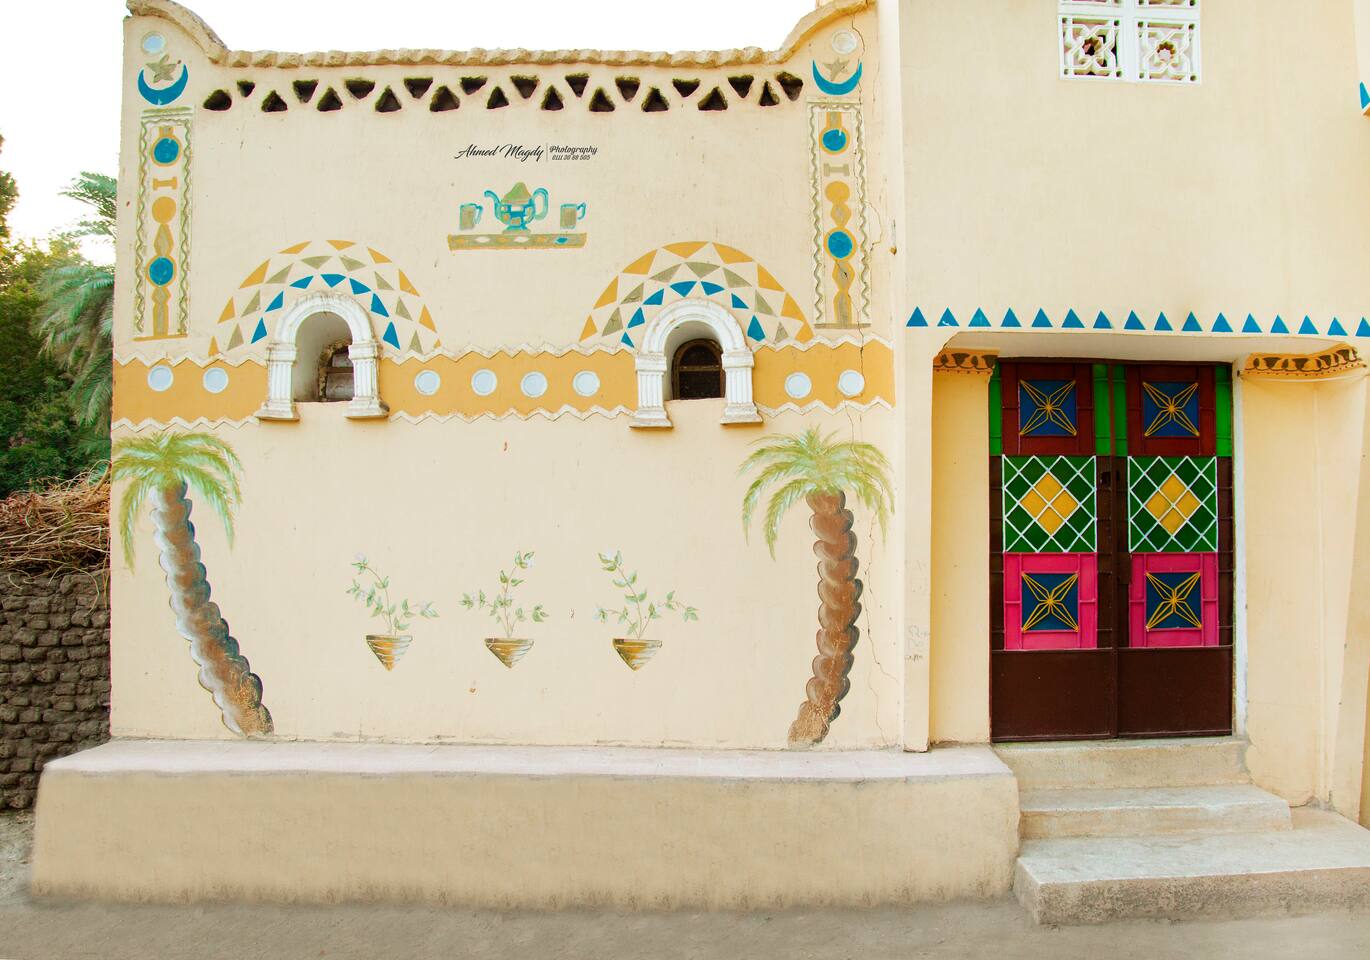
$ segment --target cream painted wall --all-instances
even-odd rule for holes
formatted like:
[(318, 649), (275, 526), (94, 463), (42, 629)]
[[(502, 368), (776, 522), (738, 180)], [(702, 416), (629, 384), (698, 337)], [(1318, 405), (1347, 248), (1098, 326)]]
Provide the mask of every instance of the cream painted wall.
[[(1370, 592), (1364, 588), (1370, 556), (1370, 510), (1359, 507), (1370, 495), (1370, 470), (1366, 467), (1370, 447), (1365, 441), (1370, 431), (1370, 418), (1365, 418), (1363, 407), (1357, 411), (1362, 424), (1361, 443), (1355, 466), (1358, 482), (1354, 529), (1354, 545), (1347, 565), (1350, 587), (1345, 619), (1345, 642), (1335, 659), (1339, 661), (1340, 685), (1335, 690), (1336, 709), (1332, 756), (1331, 801), (1335, 808), (1349, 818), (1367, 822), (1367, 798), (1370, 794), (1370, 765), (1366, 761), (1370, 746), (1367, 728), (1370, 724), (1370, 712), (1367, 708), (1370, 691)], [(1357, 398), (1363, 406), (1370, 398), (1363, 389)]]
[[(815, 427), (871, 441), (894, 457), (898, 431), (888, 409), (779, 414), (757, 428), (720, 428), (721, 402), (671, 403), (672, 431), (633, 431), (622, 417), (351, 422), (339, 406), (302, 405), (300, 422), (217, 427), (244, 462), (244, 494), (233, 548), (201, 505), (194, 518), (214, 595), (263, 685), (278, 737), (783, 748), (816, 654), (817, 575), (804, 504), (789, 515), (773, 562), (755, 529), (748, 545), (738, 520), (746, 482), (736, 471), (759, 435)], [(305, 240), (349, 239), (386, 254), (422, 293), (446, 350), (522, 345), (572, 349), (605, 285), (642, 254), (674, 241), (716, 240), (754, 256), (814, 322), (817, 274), (810, 108), (812, 59), (832, 60), (831, 34), (841, 26), (854, 31), (869, 75), (879, 76), (874, 12), (838, 16), (806, 35), (787, 62), (726, 67), (575, 64), (232, 67), (212, 63), (187, 32), (163, 17), (127, 20), (116, 348), (120, 358), (204, 357), (225, 303), (269, 254)], [(153, 29), (167, 36), (169, 55), (188, 64), (191, 118), (190, 336), (180, 340), (134, 341), (131, 320), (138, 230), (135, 214), (143, 36)], [(146, 515), (138, 527), (139, 566), (114, 569), (113, 724), (119, 736), (222, 737), (227, 734), (172, 623)], [(864, 591), (852, 683), (825, 747), (881, 747), (902, 743), (902, 650), (894, 543), (886, 547), (866, 510), (855, 508)], [(587, 203), (584, 249), (451, 252), (460, 206), (519, 182), (549, 189), (553, 210), (534, 230), (554, 229), (560, 202)], [(649, 632), (666, 646), (641, 672), (630, 672), (609, 644), (622, 631), (593, 622), (594, 608), (620, 599), (595, 554), (618, 549), (655, 596), (670, 589), (700, 610), (697, 624), (667, 618)], [(537, 553), (519, 599), (545, 604), (553, 619), (527, 632), (536, 645), (509, 671), (484, 648), (490, 621), (457, 607), (462, 592), (493, 591), (516, 549)], [(435, 601), (442, 619), (412, 624), (413, 644), (392, 673), (384, 671), (363, 641), (379, 625), (345, 592), (358, 551), (391, 577), (396, 596)], [(861, 89), (869, 205), (854, 211), (875, 241), (887, 222), (874, 81)], [(557, 162), (456, 156), (466, 145), (594, 146), (593, 159)], [(649, 89), (676, 79), (701, 80), (695, 99), (664, 114), (639, 109)], [(460, 109), (436, 114), (412, 100), (402, 82), (417, 75), (458, 91)], [(340, 92), (345, 107), (329, 114), (298, 103), (290, 83), (309, 78)], [(887, 285), (874, 283), (860, 336), (889, 334), (892, 309)], [(804, 96), (791, 103), (775, 80), (782, 70), (806, 78)], [(538, 76), (539, 94), (524, 104), (509, 83), (510, 74)], [(376, 82), (370, 99), (356, 103), (342, 83), (356, 76)], [(625, 106), (613, 88), (620, 75), (640, 78), (638, 98)], [(589, 112), (586, 103), (601, 85), (619, 106), (614, 113)], [(561, 89), (566, 109), (546, 112), (535, 106), (550, 83)], [(716, 84), (732, 103), (726, 112), (695, 109)], [(751, 103), (739, 103), (727, 80), (754, 75)], [(378, 114), (373, 105), (389, 85), (405, 109)], [(199, 108), (220, 87), (234, 97), (228, 112)], [(496, 82), (514, 102), (501, 110), (483, 109)], [(462, 93), (459, 80), (477, 74), (491, 78), (478, 95)], [(573, 97), (564, 76), (589, 73), (584, 99)], [(767, 81), (781, 101), (769, 108), (754, 102)], [(282, 113), (260, 109), (271, 90), (288, 104)], [(229, 358), (265, 353), (266, 338)], [(817, 331), (818, 341), (854, 331)], [(257, 85), (244, 100), (238, 82)]]
[[(349, 239), (378, 249), (402, 268), (429, 305), (445, 348), (574, 344), (602, 289), (628, 264), (665, 243), (713, 239), (751, 254), (791, 292), (811, 320), (814, 310), (815, 268), (808, 99), (819, 94), (809, 77), (811, 58), (831, 60), (830, 34), (843, 25), (868, 38), (868, 69), (876, 73), (876, 25), (872, 12), (838, 18), (810, 35), (787, 63), (710, 69), (575, 64), (481, 67), (389, 65), (318, 68), (233, 68), (209, 63), (184, 32), (165, 20), (137, 16), (127, 21), (121, 184), (137, 184), (137, 132), (142, 103), (133, 86), (146, 60), (137, 44), (153, 28), (167, 36), (173, 59), (185, 58), (192, 78), (182, 104), (200, 105), (214, 89), (227, 89), (236, 101), (225, 113), (197, 109), (193, 117), (191, 335), (188, 340), (133, 344), (129, 322), (116, 324), (117, 352), (152, 357), (204, 351), (226, 300), (269, 254), (304, 240)], [(506, 192), (517, 181), (550, 190), (551, 203), (586, 202), (585, 248), (541, 251), (449, 251), (447, 238), (458, 231), (459, 205)], [(872, 83), (862, 85), (872, 236), (882, 234), (881, 120)], [(471, 143), (483, 147), (513, 143), (534, 147), (565, 144), (597, 148), (591, 159), (557, 161), (455, 156)], [(118, 314), (130, 317), (135, 226), (132, 203), (121, 209)], [(418, 75), (458, 91), (460, 109), (434, 114), (406, 94), (402, 81)], [(596, 89), (628, 74), (642, 81), (637, 99), (611, 113), (590, 112), (585, 105)], [(702, 80), (696, 99), (661, 114), (639, 109), (651, 86), (670, 90), (673, 79)], [(290, 82), (306, 78), (337, 88), (345, 107), (325, 113), (297, 102)], [(738, 102), (726, 78), (754, 75), (753, 101), (765, 81), (781, 102), (773, 108)], [(870, 332), (888, 336), (891, 308), (886, 285), (873, 285)], [(800, 100), (791, 103), (774, 81), (785, 69), (808, 80)], [(727, 111), (699, 111), (694, 105), (717, 84), (734, 101)], [(525, 103), (505, 79), (512, 73), (539, 77), (538, 93)], [(342, 87), (353, 76), (377, 83), (369, 99), (357, 103)], [(568, 101), (560, 112), (536, 109), (549, 84), (556, 84)], [(580, 71), (591, 75), (583, 100), (573, 97), (563, 77)], [(372, 107), (388, 85), (406, 107), (379, 114)], [(501, 81), (514, 104), (487, 111), (485, 97)], [(289, 104), (285, 112), (262, 113), (261, 102), (274, 89)], [(464, 95), (458, 81), (473, 74), (491, 77), (477, 94)], [(237, 95), (239, 80), (257, 84), (251, 100)], [(533, 229), (555, 230), (557, 209)], [(492, 226), (489, 208), (479, 229)], [(264, 354), (265, 340), (247, 351)]]
[[(973, 413), (969, 394), (935, 388), (930, 365), (947, 332), (903, 330), (909, 311), (1034, 309), (1215, 315), (1356, 316), (1363, 310), (1370, 128), (1344, 109), (1356, 58), (1348, 0), (1308, 0), (1300, 17), (1235, 0), (1204, 2), (1204, 83), (1190, 88), (1058, 80), (1053, 6), (1038, 0), (907, 0), (839, 19), (862, 36), (874, 333), (895, 338), (897, 410), (774, 417), (766, 429), (834, 428), (878, 442), (895, 461), (898, 508), (890, 544), (875, 546), (868, 517), (858, 512), (867, 606), (851, 689), (828, 744), (922, 748), (933, 738), (982, 739), (986, 652), (970, 619), (943, 633), (953, 603), (984, 589), (965, 536), (965, 557), (942, 536), (947, 489), (975, 460), (968, 449), (941, 463), (939, 438)], [(814, 652), (814, 573), (801, 511), (788, 519), (776, 562), (739, 538), (737, 465), (757, 431), (723, 431), (709, 404), (681, 407), (669, 435), (633, 434), (620, 419), (347, 424), (336, 410), (305, 409), (303, 422), (224, 429), (248, 465), (239, 543), (230, 553), (212, 523), (198, 524), (215, 591), (258, 673), (282, 736), (782, 746)], [(178, 28), (156, 20), (192, 67), (191, 102), (248, 78), (261, 87), (255, 99), (221, 115), (196, 110), (190, 339), (147, 344), (131, 342), (132, 196), (123, 197), (115, 334), (120, 356), (201, 354), (224, 301), (269, 252), (306, 239), (348, 238), (376, 247), (401, 264), (430, 305), (445, 347), (573, 343), (603, 286), (635, 257), (672, 240), (720, 240), (755, 256), (811, 315), (814, 274), (808, 115), (803, 103), (715, 112), (481, 110), (479, 95), (448, 115), (412, 108), (386, 115), (352, 103), (332, 116), (294, 105), (287, 84), (308, 74), (325, 86), (357, 74), (396, 88), (417, 72), (451, 84), (470, 67), (229, 68), (208, 63)], [(1246, 427), (1252, 765), (1260, 780), (1294, 799), (1327, 794), (1353, 722), (1334, 703), (1357, 663), (1330, 650), (1359, 575), (1347, 573), (1361, 401), (1353, 388), (1250, 383)], [(144, 525), (138, 571), (115, 570), (114, 725), (119, 734), (224, 735), (171, 623)], [(589, 205), (585, 250), (478, 254), (448, 251), (459, 205), (518, 180)], [(617, 544), (649, 583), (675, 588), (701, 608), (700, 625), (669, 624), (663, 654), (633, 675), (607, 648), (611, 632), (586, 620), (593, 598), (613, 599), (592, 555)], [(534, 549), (554, 619), (512, 674), (481, 648), (481, 621), (457, 613), (454, 597), (491, 576), (516, 548)], [(355, 551), (364, 550), (414, 596), (439, 601), (443, 619), (415, 626), (415, 644), (394, 674), (385, 674), (363, 645), (361, 612), (341, 593)], [(983, 341), (1021, 354), (1226, 359), (1282, 344), (1236, 338), (989, 333)], [(452, 158), (468, 142), (593, 143), (593, 161), (537, 165)], [(121, 183), (135, 183), (139, 103), (125, 100)], [(718, 84), (734, 71), (633, 66), (645, 88), (688, 73)], [(1307, 491), (1328, 519), (1312, 528), (1288, 508), (1289, 491)], [(126, 28), (127, 87), (143, 60), (136, 43), (152, 22), (134, 17)], [(785, 67), (803, 76), (826, 33), (807, 37)], [(266, 90), (279, 89), (292, 109), (271, 115), (257, 108)], [(591, 90), (625, 71), (591, 66)], [(1287, 51), (1319, 49), (1318, 71)], [(559, 66), (528, 68), (546, 79), (572, 70)]]
[[(1366, 84), (1370, 89), (1370, 0), (1353, 0), (1356, 32), (1356, 43), (1359, 70), (1358, 75), (1360, 82)], [(1360, 92), (1357, 87), (1357, 97)]]
[(989, 512), (988, 377), (978, 374), (934, 373), (932, 394), (933, 504), (931, 540), (932, 572), (931, 621), (931, 737), (934, 741), (983, 742), (990, 738), (989, 674)]
[[(782, 748), (804, 693), (816, 647), (817, 578), (806, 506), (800, 505), (785, 520), (773, 561), (755, 528), (745, 541), (739, 513), (746, 482), (735, 471), (762, 430), (719, 426), (722, 400), (672, 402), (673, 431), (635, 432), (623, 420), (493, 421), (405, 424), (346, 421), (339, 405), (301, 405), (300, 423), (250, 425), (224, 432), (244, 461), (244, 497), (231, 550), (215, 520), (198, 504), (194, 518), (214, 596), (264, 686), (264, 700), (283, 738), (433, 740), (562, 744), (607, 743)], [(115, 736), (227, 737), (211, 698), (196, 682), (196, 667), (173, 627), (149, 521), (145, 516), (137, 528), (137, 567), (132, 573), (116, 563), (112, 581), (114, 617), (112, 730)], [(893, 617), (895, 571), (872, 518), (858, 507), (856, 533), (865, 589), (851, 687), (824, 746), (881, 747), (899, 743), (899, 650)], [(622, 630), (593, 621), (595, 608), (621, 599), (595, 554), (616, 549), (654, 597), (671, 589), (700, 612), (697, 624), (667, 615), (647, 635), (665, 642), (658, 656), (636, 673), (610, 647)], [(393, 597), (434, 601), (441, 619), (412, 624), (413, 644), (392, 672), (386, 672), (365, 645), (365, 634), (384, 631), (346, 591), (359, 551), (392, 580)], [(497, 633), (488, 618), (457, 606), (462, 592), (494, 591), (515, 550), (536, 551), (518, 599), (545, 604), (552, 620), (526, 629), (535, 646), (511, 671), (482, 644)], [(883, 444), (892, 427), (891, 414), (856, 417), (782, 415), (766, 426), (781, 433), (811, 425)]]
[[(899, 247), (910, 265), (904, 305), (968, 315), (978, 306), (999, 317), (1007, 306), (1060, 316), (1073, 307), (1083, 316), (1169, 313), (1234, 316), (1359, 318), (1365, 311), (1366, 223), (1370, 216), (1370, 126), (1354, 113), (1355, 33), (1350, 0), (1305, 0), (1294, 16), (1287, 5), (1235, 0), (1203, 0), (1203, 79), (1196, 87), (1059, 79), (1055, 4), (1045, 0), (910, 0), (900, 5), (906, 200)], [(1295, 52), (1317, 50), (1317, 70)]]
[[(1246, 513), (1239, 528), (1245, 531), (1247, 578), (1248, 709), (1249, 765), (1256, 781), (1295, 802), (1329, 801), (1347, 635), (1347, 611), (1360, 466), (1365, 380), (1322, 384), (1272, 382), (1248, 379), (1243, 382), (1243, 443)], [(1364, 705), (1352, 724), (1363, 724)]]

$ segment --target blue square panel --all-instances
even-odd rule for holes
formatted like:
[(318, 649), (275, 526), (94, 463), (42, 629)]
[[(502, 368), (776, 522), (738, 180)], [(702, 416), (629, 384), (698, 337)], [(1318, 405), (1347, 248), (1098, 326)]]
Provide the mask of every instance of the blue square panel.
[(1199, 436), (1199, 384), (1195, 382), (1174, 382), (1142, 381), (1142, 424), (1145, 436), (1149, 438), (1193, 438)]
[(1201, 572), (1146, 572), (1146, 630), (1201, 629), (1202, 593), (1200, 588)]
[(1078, 433), (1076, 380), (1027, 380), (1019, 380), (1019, 435), (1023, 437), (1074, 437)]
[(1079, 575), (1075, 573), (1063, 573), (1025, 572), (1020, 574), (1022, 582), (1022, 631), (1026, 633), (1039, 632), (1067, 632), (1079, 630)]

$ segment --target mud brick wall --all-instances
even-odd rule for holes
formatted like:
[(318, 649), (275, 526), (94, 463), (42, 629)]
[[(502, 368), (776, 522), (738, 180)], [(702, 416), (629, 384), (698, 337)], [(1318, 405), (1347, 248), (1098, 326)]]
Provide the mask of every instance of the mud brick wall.
[(73, 572), (29, 580), (0, 578), (0, 807), (21, 809), (33, 806), (40, 771), (46, 761), (106, 741), (109, 735), (109, 620), (108, 595), (102, 572), (94, 577)]

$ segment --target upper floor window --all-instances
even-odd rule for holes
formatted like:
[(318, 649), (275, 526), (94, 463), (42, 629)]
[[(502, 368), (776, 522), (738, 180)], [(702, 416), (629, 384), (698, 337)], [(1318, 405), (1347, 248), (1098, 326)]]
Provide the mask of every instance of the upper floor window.
[(1061, 76), (1070, 78), (1083, 77), (1118, 80), (1193, 83), (1200, 80), (1200, 0), (1058, 0)]
[(671, 367), (672, 381), (672, 398), (682, 400), (712, 398), (721, 398), (725, 395), (721, 348), (715, 341), (707, 339), (695, 339), (682, 344), (675, 353)]

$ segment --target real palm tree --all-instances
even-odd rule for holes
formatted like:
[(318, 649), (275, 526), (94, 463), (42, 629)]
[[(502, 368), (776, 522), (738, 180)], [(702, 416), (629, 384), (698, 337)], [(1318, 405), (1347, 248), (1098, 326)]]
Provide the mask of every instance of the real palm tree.
[(200, 668), (199, 682), (213, 697), (226, 727), (235, 733), (247, 736), (270, 734), (274, 729), (270, 714), (262, 703), (262, 680), (252, 672), (217, 605), (210, 601), (210, 588), (190, 517), (192, 504), (187, 495), (191, 490), (221, 519), (231, 544), (233, 533), (232, 513), (241, 498), (237, 475), (242, 465), (226, 442), (208, 433), (166, 433), (121, 438), (113, 447), (112, 479), (128, 483), (118, 507), (118, 526), (126, 558), (131, 568), (134, 561), (134, 526), (144, 503), (150, 504), (162, 569), (165, 573), (178, 632), (189, 642), (192, 658)]
[(742, 519), (745, 532), (765, 490), (777, 485), (767, 504), (762, 529), (773, 558), (781, 519), (802, 498), (811, 510), (810, 528), (817, 537), (813, 550), (818, 558), (819, 630), (817, 634), (818, 655), (812, 661), (812, 676), (806, 686), (806, 698), (788, 732), (790, 745), (810, 745), (822, 742), (840, 711), (839, 703), (851, 687), (848, 675), (853, 662), (852, 650), (859, 637), (858, 619), (863, 585), (856, 577), (858, 564), (852, 512), (845, 507), (848, 494), (874, 512), (883, 535), (894, 506), (887, 458), (868, 442), (836, 441), (836, 432), (825, 437), (815, 428), (799, 434), (767, 436), (757, 442), (757, 448), (743, 463), (738, 473), (759, 469), (744, 498)]
[[(82, 424), (108, 423), (112, 396), (112, 360), (114, 267), (79, 260), (54, 267), (44, 278), (40, 290), (46, 302), (37, 323), (37, 331), (43, 340), (43, 349), (72, 376), (71, 403), (77, 418)], [(68, 237), (96, 237), (114, 239), (118, 187), (113, 177), (84, 171), (63, 194), (87, 204), (92, 210), (92, 218), (82, 221)]]

